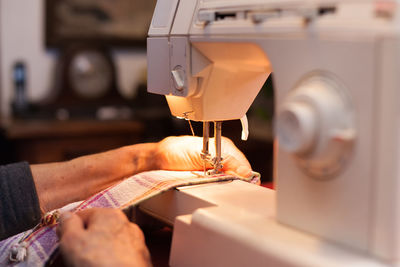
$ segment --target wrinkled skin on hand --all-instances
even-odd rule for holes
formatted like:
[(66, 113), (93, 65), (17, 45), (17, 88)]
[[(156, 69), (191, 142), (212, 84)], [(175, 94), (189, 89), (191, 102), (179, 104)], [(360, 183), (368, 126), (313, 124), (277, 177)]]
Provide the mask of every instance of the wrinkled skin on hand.
[[(158, 146), (160, 165), (160, 169), (169, 170), (184, 170), (182, 171), (196, 170), (200, 171), (204, 169), (204, 162), (201, 157), (201, 153), (203, 146), (203, 140), (201, 137), (183, 136), (176, 137), (172, 136), (173, 137), (168, 137), (159, 142)], [(242, 177), (249, 177), (251, 174), (251, 167), (245, 156), (243, 154), (234, 144), (230, 139), (223, 137), (221, 142), (223, 171), (226, 173)], [(210, 138), (209, 150), (211, 155), (215, 156), (215, 147), (214, 138)], [(206, 167), (208, 169), (212, 168), (211, 164), (208, 163)]]
[[(130, 223), (122, 212), (116, 209), (102, 209), (96, 208), (82, 211), (75, 214), (66, 213), (61, 216), (60, 224), (57, 230), (60, 240), (60, 249), (64, 259), (69, 266), (151, 266), (150, 256), (144, 241), (143, 233), (137, 225)], [(115, 158), (113, 153), (120, 152), (127, 155), (128, 163), (131, 154), (137, 155), (143, 152), (145, 156), (139, 158), (145, 167), (136, 169), (140, 171), (155, 169), (189, 171), (194, 170), (203, 171), (204, 163), (201, 156), (203, 141), (201, 137), (181, 136), (179, 137), (168, 137), (158, 143), (149, 146), (145, 144), (130, 153), (130, 146), (124, 149), (110, 152), (111, 158)], [(252, 174), (251, 167), (245, 156), (238, 149), (231, 140), (223, 137), (221, 146), (223, 161), (223, 172), (237, 176), (248, 177)], [(214, 139), (211, 137), (209, 146), (210, 154), (215, 155)], [(148, 168), (147, 163), (154, 161), (154, 167), (151, 163), (152, 168)], [(209, 163), (205, 166), (208, 170), (213, 167)], [(118, 166), (129, 166), (129, 164), (123, 164), (119, 162)], [(104, 153), (99, 156), (105, 157), (110, 154)], [(126, 172), (131, 174), (131, 170)], [(127, 175), (118, 175), (122, 177)]]
[(76, 214), (68, 213), (61, 214), (60, 223), (57, 232), (60, 238), (60, 249), (67, 266), (142, 266), (151, 266), (150, 256), (144, 240), (144, 235), (137, 225), (129, 222), (125, 215), (120, 210), (105, 208), (95, 208), (82, 211)]

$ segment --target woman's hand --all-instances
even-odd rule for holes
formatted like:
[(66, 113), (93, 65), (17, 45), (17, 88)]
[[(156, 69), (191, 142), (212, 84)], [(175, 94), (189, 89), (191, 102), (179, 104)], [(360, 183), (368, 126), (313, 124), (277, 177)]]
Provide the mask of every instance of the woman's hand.
[(129, 222), (125, 215), (119, 210), (106, 208), (95, 208), (82, 211), (76, 214), (68, 213), (62, 215), (60, 221), (57, 231), (60, 238), (60, 248), (65, 262), (70, 266), (83, 266), (87, 267), (94, 266), (151, 266), (150, 255), (145, 244), (143, 233), (137, 225)]
[[(157, 151), (158, 155), (158, 163), (159, 169), (168, 170), (195, 170), (200, 171), (204, 169), (204, 162), (201, 157), (201, 153), (203, 144), (203, 140), (201, 137), (183, 136), (178, 137), (168, 137), (159, 142)], [(245, 156), (239, 150), (230, 139), (223, 137), (221, 142), (223, 171), (227, 173), (242, 177), (249, 177), (251, 174), (251, 167)], [(211, 137), (209, 146), (210, 154), (215, 156), (215, 150), (214, 139)], [(206, 163), (206, 169), (212, 168), (211, 163)]]
[[(58, 208), (72, 202), (82, 200), (118, 182), (123, 179), (141, 172), (155, 170), (200, 171), (204, 169), (204, 162), (201, 157), (202, 145), (202, 137), (181, 136), (179, 137), (168, 137), (158, 143), (152, 143), (136, 144), (101, 153), (81, 157), (65, 162), (31, 165), (31, 169), (40, 203), (41, 209), (45, 212)], [(251, 173), (251, 166), (245, 157), (229, 139), (222, 137), (222, 142), (223, 172), (241, 177), (249, 177)], [(210, 138), (210, 154), (215, 155), (214, 139)], [(206, 163), (206, 169), (212, 168), (211, 163)]]

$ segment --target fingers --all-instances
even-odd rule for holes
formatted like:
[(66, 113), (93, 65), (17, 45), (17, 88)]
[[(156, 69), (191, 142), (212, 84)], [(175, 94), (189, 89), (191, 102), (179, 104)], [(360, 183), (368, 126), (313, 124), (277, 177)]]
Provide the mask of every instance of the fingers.
[(99, 227), (106, 228), (111, 227), (115, 227), (115, 225), (128, 222), (127, 218), (121, 211), (117, 209), (105, 208), (93, 208), (91, 209), (87, 209), (74, 214), (75, 213), (67, 212), (61, 214), (60, 221), (59, 225), (57, 229), (57, 233), (61, 239), (63, 235), (68, 233), (79, 234), (83, 234), (83, 232), (92, 228)]
[(82, 211), (75, 214), (67, 213), (63, 214), (60, 219), (60, 233), (62, 237), (60, 240), (60, 250), (66, 263), (70, 266), (151, 266), (150, 255), (146, 247), (143, 233), (138, 226), (129, 222), (126, 217), (120, 210), (107, 208), (95, 208)]
[[(159, 145), (160, 154), (163, 155), (160, 166), (166, 170), (203, 170), (203, 168), (209, 169), (213, 167), (210, 162), (204, 162), (200, 153), (202, 151), (203, 141), (201, 137), (183, 136), (179, 137), (168, 137), (161, 141)], [(226, 173), (230, 173), (240, 177), (248, 177), (251, 173), (251, 166), (250, 164), (244, 155), (234, 144), (230, 139), (223, 137), (222, 140), (222, 154), (224, 167), (223, 169)], [(211, 155), (215, 155), (215, 139), (210, 137), (209, 144), (209, 152)]]
[(78, 235), (84, 232), (84, 224), (80, 217), (70, 212), (66, 212), (61, 214), (59, 224), (57, 228), (57, 233), (60, 238), (60, 239), (65, 235), (69, 233), (73, 233)]
[(107, 208), (91, 208), (93, 209), (88, 209), (78, 212), (77, 214), (81, 219), (87, 229), (94, 227), (100, 226), (106, 228), (111, 227), (115, 227), (116, 224), (124, 223), (128, 222), (127, 217), (123, 213), (123, 212), (117, 209)]
[(140, 228), (136, 224), (129, 222), (126, 216), (122, 211), (118, 209), (106, 208), (92, 208), (76, 213), (82, 220), (86, 226), (86, 230), (89, 232), (96, 233), (94, 232), (110, 233), (116, 237), (118, 232), (122, 229), (129, 229), (130, 236), (137, 242), (144, 242), (144, 236)]
[(244, 178), (248, 178), (252, 175), (252, 171), (250, 167), (246, 164), (243, 164), (242, 161), (237, 160), (235, 157), (228, 155), (223, 161), (223, 169), (225, 173), (230, 174)]

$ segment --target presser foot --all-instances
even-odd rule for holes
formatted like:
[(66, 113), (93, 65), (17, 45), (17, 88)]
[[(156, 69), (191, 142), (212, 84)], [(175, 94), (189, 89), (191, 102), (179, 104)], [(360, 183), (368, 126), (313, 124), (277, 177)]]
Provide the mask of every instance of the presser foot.
[(223, 166), (221, 162), (222, 160), (222, 158), (220, 158), (214, 157), (210, 162), (213, 167), (213, 169), (207, 170), (205, 175), (207, 176), (211, 176), (213, 175), (222, 173), (222, 170)]
[(201, 158), (203, 161), (203, 165), (204, 177), (208, 176), (207, 171), (207, 163), (210, 162), (211, 164), (211, 155), (207, 152), (201, 152), (200, 154)]

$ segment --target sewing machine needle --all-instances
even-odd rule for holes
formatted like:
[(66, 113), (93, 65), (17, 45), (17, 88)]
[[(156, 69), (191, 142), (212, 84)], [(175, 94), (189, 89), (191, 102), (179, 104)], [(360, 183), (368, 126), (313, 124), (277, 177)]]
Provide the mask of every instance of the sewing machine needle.
[(221, 152), (221, 147), (222, 129), (222, 121), (215, 121), (214, 124), (214, 128), (215, 144), (215, 148), (216, 154), (215, 163), (214, 170), (215, 168), (215, 173), (219, 173), (222, 168), (222, 164), (221, 163), (222, 159)]
[(206, 176), (206, 168), (207, 162), (209, 159), (209, 122), (203, 122), (203, 149), (201, 155), (203, 160), (204, 166), (204, 176)]

